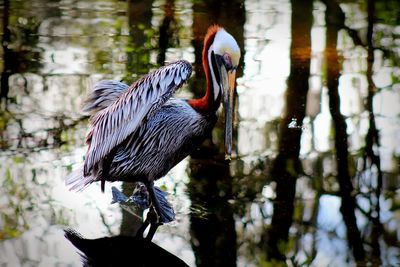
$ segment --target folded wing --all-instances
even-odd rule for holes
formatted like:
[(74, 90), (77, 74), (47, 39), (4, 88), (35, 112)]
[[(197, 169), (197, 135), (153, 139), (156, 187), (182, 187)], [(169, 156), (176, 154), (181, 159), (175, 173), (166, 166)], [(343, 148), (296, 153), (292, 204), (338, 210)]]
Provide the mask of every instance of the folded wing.
[(91, 126), (86, 140), (89, 145), (84, 164), (84, 176), (89, 176), (96, 163), (97, 163), (109, 154), (111, 150), (120, 144), (144, 122), (148, 120), (173, 94), (179, 88), (187, 81), (191, 74), (192, 68), (189, 62), (182, 60), (157, 69), (137, 81), (121, 94), (120, 97), (109, 106), (95, 114), (91, 119)]

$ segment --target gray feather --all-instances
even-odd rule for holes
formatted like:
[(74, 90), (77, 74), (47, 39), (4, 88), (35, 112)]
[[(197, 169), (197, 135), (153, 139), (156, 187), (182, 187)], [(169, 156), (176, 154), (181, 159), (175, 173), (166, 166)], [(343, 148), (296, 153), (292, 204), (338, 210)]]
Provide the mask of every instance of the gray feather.
[[(84, 165), (84, 175), (88, 176), (96, 163), (102, 159), (114, 148), (120, 144), (145, 121), (152, 117), (160, 108), (173, 94), (190, 76), (192, 68), (189, 62), (181, 60), (161, 68), (150, 73), (136, 82), (125, 91), (122, 94), (118, 99), (109, 106), (95, 114), (91, 122), (91, 128), (88, 137), (89, 146)], [(182, 76), (176, 79), (171, 79), (170, 75), (174, 73)]]
[(110, 180), (117, 179), (124, 180), (124, 176), (128, 180), (132, 179), (136, 176), (145, 175), (149, 182), (162, 177), (174, 166), (182, 160), (197, 145), (196, 141), (200, 143), (204, 137), (206, 132), (210, 131), (213, 122), (195, 111), (186, 101), (172, 98), (166, 102), (160, 110), (143, 125), (133, 133), (131, 134), (123, 145), (119, 146), (110, 167)]
[(113, 103), (120, 97), (122, 93), (126, 91), (130, 87), (126, 84), (118, 81), (112, 80), (102, 80), (94, 86), (86, 99), (82, 108), (82, 111), (93, 115), (99, 111), (109, 106)]

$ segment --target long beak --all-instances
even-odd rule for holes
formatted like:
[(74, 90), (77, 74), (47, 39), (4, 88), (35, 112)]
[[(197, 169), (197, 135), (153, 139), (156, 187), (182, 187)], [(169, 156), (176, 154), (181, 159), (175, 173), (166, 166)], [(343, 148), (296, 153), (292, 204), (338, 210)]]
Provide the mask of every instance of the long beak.
[(223, 83), (224, 93), (224, 98), (225, 122), (225, 159), (231, 159), (233, 138), (232, 136), (233, 120), (233, 111), (232, 111), (234, 104), (234, 94), (236, 74), (236, 70), (231, 70), (226, 73), (224, 70), (223, 72), (227, 74), (226, 79), (222, 79)]

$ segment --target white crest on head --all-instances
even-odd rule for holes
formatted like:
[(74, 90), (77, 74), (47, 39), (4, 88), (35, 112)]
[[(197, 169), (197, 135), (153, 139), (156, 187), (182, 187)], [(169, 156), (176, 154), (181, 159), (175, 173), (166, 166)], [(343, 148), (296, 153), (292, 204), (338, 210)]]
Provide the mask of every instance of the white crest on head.
[(215, 53), (222, 56), (226, 53), (231, 57), (232, 63), (234, 67), (238, 66), (240, 57), (240, 49), (236, 41), (233, 37), (232, 35), (231, 35), (223, 29), (222, 28), (216, 33), (215, 38), (213, 43), (213, 47), (214, 53)]
[[(211, 54), (212, 50), (215, 54), (222, 56), (226, 53), (230, 56), (232, 65), (233, 67), (237, 67), (239, 63), (240, 57), (240, 49), (235, 39), (227, 32), (221, 27), (216, 34), (213, 42), (208, 51), (208, 59), (211, 63)], [(214, 99), (216, 99), (218, 95), (220, 90), (219, 85), (216, 81), (215, 74), (211, 72), (212, 79), (214, 87)]]

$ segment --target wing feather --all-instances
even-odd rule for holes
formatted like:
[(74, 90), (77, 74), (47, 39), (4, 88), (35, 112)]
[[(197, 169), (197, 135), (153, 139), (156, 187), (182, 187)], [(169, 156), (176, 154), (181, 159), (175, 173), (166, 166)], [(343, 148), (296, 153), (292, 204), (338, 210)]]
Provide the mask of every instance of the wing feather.
[(82, 107), (82, 111), (91, 115), (93, 115), (99, 111), (107, 107), (112, 104), (115, 100), (119, 98), (121, 94), (130, 87), (124, 83), (118, 81), (112, 80), (102, 80), (94, 85), (89, 94)]
[(148, 120), (173, 94), (179, 88), (187, 81), (191, 74), (192, 68), (189, 62), (181, 60), (153, 71), (133, 84), (113, 103), (93, 116), (91, 120), (91, 126), (86, 140), (89, 145), (84, 164), (84, 176), (90, 175), (94, 165), (108, 155), (112, 149), (120, 144), (144, 122)]

